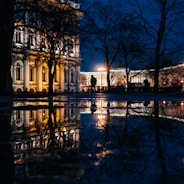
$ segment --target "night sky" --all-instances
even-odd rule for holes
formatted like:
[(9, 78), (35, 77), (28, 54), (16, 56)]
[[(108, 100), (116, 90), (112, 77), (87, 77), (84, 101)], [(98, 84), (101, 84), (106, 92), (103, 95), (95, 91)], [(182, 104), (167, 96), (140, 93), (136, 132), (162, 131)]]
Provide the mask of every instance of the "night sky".
[[(97, 68), (100, 67), (105, 66), (105, 60), (103, 55), (102, 54), (95, 51), (90, 50), (86, 50), (85, 45), (84, 46), (81, 42), (80, 49), (82, 59), (81, 64), (81, 71), (84, 72), (97, 71)], [(170, 43), (172, 44), (171, 48), (172, 46), (176, 51), (177, 45), (176, 47), (177, 44), (183, 45), (184, 41), (184, 37), (182, 36), (181, 38), (181, 33), (178, 32), (184, 31), (184, 27), (182, 22), (182, 26), (180, 23), (176, 27), (176, 23), (175, 25), (171, 27), (175, 29), (171, 34), (169, 34), (168, 40), (170, 40)], [(158, 29), (158, 24), (159, 18), (155, 15), (158, 15), (158, 13), (155, 9), (153, 5), (155, 5), (154, 2), (150, 8), (150, 2), (152, 1), (139, 0), (139, 1), (144, 7), (147, 13), (145, 14), (150, 18), (152, 26)], [(89, 7), (91, 3), (98, 0), (78, 0), (74, 1), (77, 2), (81, 3), (81, 8), (82, 12), (84, 10), (86, 6)], [(172, 64), (177, 64), (182, 62), (184, 53), (183, 51), (184, 49), (182, 49), (177, 53), (179, 54), (178, 57), (174, 62), (178, 62), (179, 63), (174, 63)], [(122, 0), (124, 1), (119, 0), (125, 5), (124, 7), (125, 9), (126, 4), (127, 6), (126, 2), (130, 3), (132, 1), (126, 0)], [(100, 2), (104, 2), (106, 1), (108, 2), (110, 0), (100, 0)], [(179, 29), (176, 29), (177, 27), (179, 25), (180, 26)], [(177, 0), (182, 2), (184, 2), (181, 0)], [(169, 42), (169, 41), (167, 43), (167, 47)], [(179, 44), (177, 42), (179, 41), (180, 42)], [(151, 46), (154, 48), (154, 45)], [(169, 35), (171, 35), (172, 34), (172, 36)]]
[[(103, 58), (102, 54), (96, 52), (88, 51), (85, 49), (83, 48), (86, 47), (81, 44), (80, 49), (82, 59), (81, 66), (81, 71), (84, 72), (90, 72), (97, 71), (97, 68), (103, 66), (105, 66), (105, 62)], [(81, 3), (81, 8), (82, 10), (85, 9), (86, 5), (88, 7), (89, 5), (95, 1), (96, 0), (82, 0), (78, 1)], [(101, 2), (104, 1), (104, 2), (109, 0), (100, 0)]]

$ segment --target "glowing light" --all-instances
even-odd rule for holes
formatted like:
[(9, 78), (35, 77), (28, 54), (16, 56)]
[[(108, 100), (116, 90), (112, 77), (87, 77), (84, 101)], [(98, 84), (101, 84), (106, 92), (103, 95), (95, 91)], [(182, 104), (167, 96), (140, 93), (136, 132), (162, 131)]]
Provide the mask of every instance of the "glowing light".
[(102, 114), (101, 114), (99, 115), (98, 116), (99, 121), (100, 120), (105, 119), (106, 116)]
[(101, 72), (104, 71), (106, 71), (105, 67), (99, 67), (97, 70)]

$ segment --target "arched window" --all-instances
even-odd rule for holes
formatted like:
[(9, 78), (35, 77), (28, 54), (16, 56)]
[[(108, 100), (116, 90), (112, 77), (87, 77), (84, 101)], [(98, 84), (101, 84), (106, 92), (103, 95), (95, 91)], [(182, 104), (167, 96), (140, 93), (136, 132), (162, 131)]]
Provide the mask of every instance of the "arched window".
[(21, 80), (21, 67), (19, 63), (17, 63), (16, 68), (16, 80)]

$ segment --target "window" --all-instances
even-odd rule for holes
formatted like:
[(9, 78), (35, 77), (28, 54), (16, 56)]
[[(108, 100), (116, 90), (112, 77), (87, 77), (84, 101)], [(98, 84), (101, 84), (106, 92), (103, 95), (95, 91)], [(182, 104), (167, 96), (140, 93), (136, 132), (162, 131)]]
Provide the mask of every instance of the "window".
[(73, 84), (74, 80), (74, 70), (72, 68), (71, 73), (71, 81)]
[(29, 118), (31, 121), (34, 117), (34, 113), (33, 110), (30, 110), (29, 113)]
[(34, 25), (36, 20), (36, 13), (31, 11), (29, 13), (29, 23)]
[(21, 80), (21, 67), (19, 63), (17, 63), (16, 68), (16, 80)]
[(16, 120), (20, 120), (21, 119), (21, 115), (20, 110), (18, 110), (14, 113), (16, 113)]
[(34, 71), (32, 67), (30, 69), (30, 81), (34, 81)]
[(73, 41), (70, 39), (64, 39), (63, 42), (63, 49), (62, 49), (64, 54), (66, 54), (71, 55), (69, 54), (73, 53)]
[(16, 43), (21, 43), (21, 28), (17, 28), (16, 33)]
[(46, 80), (46, 71), (45, 67), (42, 67), (42, 81), (45, 82)]
[(31, 29), (29, 32), (29, 42), (30, 46), (34, 46), (34, 33)]
[(42, 120), (45, 120), (46, 118), (46, 112), (44, 108), (42, 111)]
[(54, 80), (56, 82), (58, 82), (58, 73), (57, 69), (55, 73)]
[(67, 71), (65, 67), (64, 72), (64, 78), (66, 84), (67, 81)]
[(68, 39), (68, 50), (69, 54), (73, 53), (73, 41), (70, 39)]

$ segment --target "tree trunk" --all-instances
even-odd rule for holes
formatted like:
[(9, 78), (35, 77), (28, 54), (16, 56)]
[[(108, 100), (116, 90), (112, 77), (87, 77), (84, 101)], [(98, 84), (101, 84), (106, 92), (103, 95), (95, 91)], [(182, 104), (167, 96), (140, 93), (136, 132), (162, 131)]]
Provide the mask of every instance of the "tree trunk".
[(166, 19), (166, 9), (167, 1), (163, 1), (162, 3), (162, 7), (161, 18), (158, 32), (157, 36), (157, 40), (155, 52), (155, 70), (154, 83), (155, 81), (154, 88), (154, 92), (157, 93), (159, 92), (159, 73), (160, 63), (161, 47), (162, 44), (165, 31)]
[(155, 117), (154, 117), (155, 133), (155, 137), (157, 149), (157, 154), (158, 158), (160, 161), (160, 166), (162, 170), (161, 181), (160, 183), (166, 183), (166, 179), (167, 171), (164, 160), (165, 160), (164, 150), (163, 150), (160, 138), (161, 135), (160, 134), (159, 116), (159, 105), (158, 101), (154, 101), (154, 113)]
[(11, 58), (12, 50), (12, 40), (14, 28), (14, 5), (15, 1), (13, 0), (1, 0), (0, 5), (0, 95), (3, 96), (12, 95), (13, 91), (12, 87), (11, 70), (11, 66), (12, 62)]
[(159, 92), (159, 63), (160, 63), (159, 59), (160, 61), (159, 52), (156, 52), (155, 61), (155, 67), (154, 82), (154, 92), (157, 93)]
[(110, 68), (108, 64), (107, 66), (107, 85), (108, 89), (107, 89), (109, 93), (111, 91), (110, 78)]
[(126, 52), (124, 58), (125, 60), (125, 64), (126, 76), (127, 90), (128, 92), (130, 88), (129, 74), (128, 61), (128, 55), (127, 57)]
[(48, 64), (49, 68), (49, 88), (48, 92), (49, 90), (49, 95), (52, 95), (53, 93), (53, 77), (54, 79), (52, 72), (52, 59), (50, 59)]

